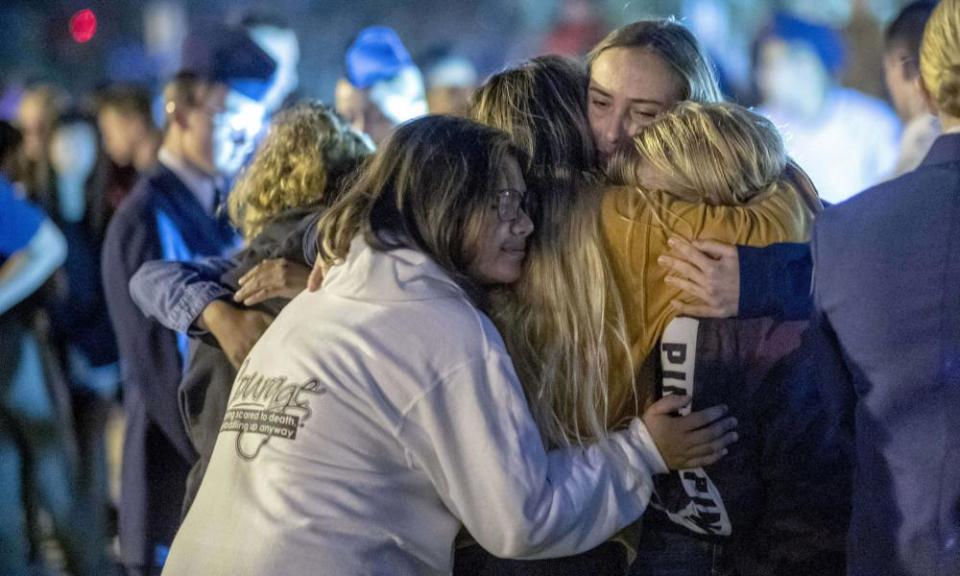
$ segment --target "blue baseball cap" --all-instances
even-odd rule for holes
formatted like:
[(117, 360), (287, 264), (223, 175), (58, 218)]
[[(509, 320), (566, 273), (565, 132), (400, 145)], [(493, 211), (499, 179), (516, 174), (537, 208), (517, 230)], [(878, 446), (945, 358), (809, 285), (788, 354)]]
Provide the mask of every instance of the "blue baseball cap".
[(826, 69), (832, 74), (838, 73), (842, 68), (845, 62), (845, 46), (843, 38), (838, 31), (828, 26), (801, 19), (788, 13), (781, 12), (776, 14), (763, 39), (778, 38), (788, 42), (799, 42), (807, 45), (814, 50)]
[(405, 68), (414, 65), (411, 56), (394, 30), (384, 26), (373, 26), (362, 30), (348, 49), (346, 55), (346, 75), (349, 82), (359, 89), (367, 89), (380, 81), (393, 79)]

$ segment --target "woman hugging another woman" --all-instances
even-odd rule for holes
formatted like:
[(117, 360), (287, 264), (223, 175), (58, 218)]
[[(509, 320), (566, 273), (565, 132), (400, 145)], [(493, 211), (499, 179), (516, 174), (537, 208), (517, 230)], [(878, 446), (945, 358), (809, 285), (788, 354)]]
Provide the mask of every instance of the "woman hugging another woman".
[[(539, 231), (532, 239), (524, 275), (510, 289), (497, 291), (494, 318), (502, 332), (545, 440), (555, 445), (588, 443), (622, 427), (662, 396), (678, 391), (692, 403), (680, 412), (726, 402), (747, 432), (721, 462), (694, 463), (684, 484), (679, 474), (659, 477), (654, 502), (663, 521), (646, 523), (641, 539), (625, 534), (618, 540), (639, 553), (633, 574), (697, 574), (751, 565), (793, 574), (842, 572), (847, 467), (829, 429), (813, 422), (823, 415), (815, 381), (797, 381), (801, 343), (805, 323), (718, 321), (704, 324), (678, 317), (670, 304), (680, 293), (656, 264), (672, 235), (756, 244), (806, 240), (820, 203), (809, 179), (786, 157), (780, 137), (770, 121), (732, 104), (682, 102), (660, 115), (622, 151), (613, 155), (607, 186), (596, 175), (584, 99), (587, 77), (577, 65), (557, 57), (540, 57), (491, 78), (474, 96), (473, 118), (508, 131), (527, 154), (532, 215)], [(488, 557), (472, 559), (462, 574), (558, 574), (573, 565), (582, 573), (616, 573), (618, 549), (609, 545), (585, 555), (549, 563), (513, 563)], [(679, 387), (665, 377), (677, 375), (663, 354), (678, 349), (655, 347), (671, 327), (683, 336), (690, 370)], [(679, 566), (658, 537), (664, 532), (685, 555)], [(806, 460), (795, 478), (786, 471), (790, 453)], [(763, 523), (778, 513), (794, 520), (773, 528)], [(820, 482), (803, 475), (819, 466), (825, 471)], [(832, 534), (833, 543), (809, 535)], [(776, 498), (788, 493), (786, 504)]]

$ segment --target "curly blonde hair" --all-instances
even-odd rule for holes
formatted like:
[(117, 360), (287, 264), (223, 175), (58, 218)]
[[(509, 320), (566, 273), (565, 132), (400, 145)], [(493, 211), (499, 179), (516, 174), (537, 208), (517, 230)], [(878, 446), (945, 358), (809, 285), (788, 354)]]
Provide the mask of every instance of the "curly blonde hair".
[(286, 108), (273, 117), (268, 132), (251, 161), (234, 185), (228, 204), (230, 218), (246, 238), (252, 238), (261, 232), (264, 226), (282, 212), (312, 205), (322, 208), (331, 205), (336, 199), (343, 178), (352, 173), (362, 160), (373, 152), (373, 147), (368, 138), (355, 131), (329, 107), (316, 101), (307, 101)]

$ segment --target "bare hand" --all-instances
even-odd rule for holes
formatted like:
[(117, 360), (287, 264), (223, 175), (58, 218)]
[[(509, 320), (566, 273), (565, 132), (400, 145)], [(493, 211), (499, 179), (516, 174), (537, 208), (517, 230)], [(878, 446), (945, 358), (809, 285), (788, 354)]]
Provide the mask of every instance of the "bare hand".
[(307, 290), (311, 292), (315, 292), (319, 290), (326, 274), (327, 268), (322, 258), (318, 257), (309, 275), (307, 286)]
[(234, 302), (241, 302), (247, 306), (252, 306), (276, 297), (292, 298), (301, 292), (307, 285), (308, 276), (311, 272), (306, 266), (281, 258), (264, 260), (251, 269), (239, 279), (240, 288), (234, 295)]
[(673, 299), (671, 304), (678, 313), (685, 316), (708, 318), (729, 318), (737, 315), (739, 307), (740, 285), (738, 252), (735, 246), (707, 240), (698, 240), (691, 243), (681, 238), (671, 238), (669, 242), (671, 247), (670, 255), (661, 256), (658, 262), (670, 270), (671, 275), (666, 278), (666, 282), (694, 299), (695, 303), (688, 303)]
[(689, 396), (669, 395), (652, 404), (644, 413), (642, 419), (656, 445), (668, 468), (672, 470), (680, 470), (707, 466), (714, 463), (727, 454), (727, 447), (738, 439), (737, 433), (732, 431), (737, 426), (737, 420), (732, 417), (723, 418), (727, 411), (727, 407), (722, 405), (713, 407), (683, 416), (673, 415), (681, 408), (690, 402)]
[(216, 339), (234, 367), (238, 368), (252, 348), (273, 321), (273, 316), (258, 310), (237, 308), (221, 300), (215, 300), (206, 307), (201, 316), (202, 324)]

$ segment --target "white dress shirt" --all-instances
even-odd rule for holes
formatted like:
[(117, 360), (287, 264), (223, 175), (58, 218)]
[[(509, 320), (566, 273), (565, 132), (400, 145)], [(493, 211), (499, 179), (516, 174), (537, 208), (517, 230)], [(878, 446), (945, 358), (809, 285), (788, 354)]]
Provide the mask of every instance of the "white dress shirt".
[(158, 161), (172, 171), (195, 196), (208, 215), (214, 216), (219, 199), (218, 192), (223, 190), (223, 178), (219, 176), (213, 176), (193, 166), (181, 157), (174, 154), (165, 147), (161, 147), (158, 153)]

